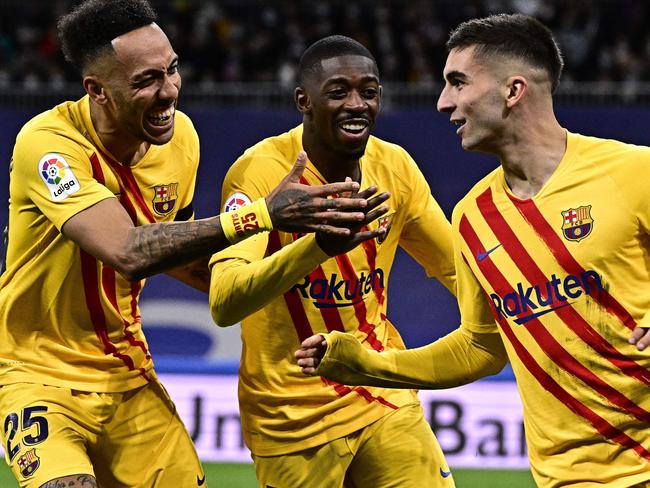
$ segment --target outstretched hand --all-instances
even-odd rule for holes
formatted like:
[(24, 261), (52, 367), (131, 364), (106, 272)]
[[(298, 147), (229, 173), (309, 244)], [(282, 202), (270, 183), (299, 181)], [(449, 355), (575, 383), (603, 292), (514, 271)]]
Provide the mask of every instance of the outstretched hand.
[(295, 353), (295, 357), (303, 373), (309, 375), (314, 375), (317, 368), (325, 354), (327, 347), (327, 343), (323, 335), (317, 334), (307, 338), (301, 343), (301, 347)]
[(287, 232), (305, 233), (310, 232), (318, 232), (325, 235), (346, 236), (352, 233), (351, 228), (361, 225), (367, 220), (368, 204), (368, 198), (378, 191), (356, 193), (359, 188), (358, 183), (350, 181), (329, 184), (318, 186), (312, 186), (299, 183), (307, 163), (307, 156), (302, 150), (290, 172), (270, 194), (265, 198), (274, 228)]

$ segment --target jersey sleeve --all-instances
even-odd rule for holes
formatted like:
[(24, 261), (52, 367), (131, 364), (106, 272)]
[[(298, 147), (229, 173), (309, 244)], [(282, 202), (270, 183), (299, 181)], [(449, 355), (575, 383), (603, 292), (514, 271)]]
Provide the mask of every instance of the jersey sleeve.
[(400, 239), (400, 244), (425, 270), (428, 277), (435, 277), (452, 293), (456, 294), (456, 283), (452, 248), (451, 227), (449, 222), (442, 210), (431, 194), (430, 188), (423, 175), (411, 157), (405, 153), (408, 178), (408, 185), (410, 192), (407, 210), (407, 218)]
[(37, 130), (19, 136), (14, 149), (12, 175), (20, 187), (16, 195), (22, 194), (26, 201), (32, 202), (59, 230), (68, 219), (102, 200), (116, 197), (111, 191), (93, 178), (91, 162), (86, 154), (75, 141), (47, 130)]
[[(284, 176), (282, 171), (283, 163), (278, 155), (263, 152), (259, 154), (252, 149), (248, 149), (233, 165), (227, 173), (222, 187), (221, 202), (221, 213), (234, 209), (268, 195)], [(262, 233), (240, 242), (213, 255), (210, 262), (211, 266), (220, 261), (232, 258), (244, 259), (249, 262), (262, 259), (265, 253), (268, 241), (268, 233)]]
[[(221, 326), (229, 326), (258, 310), (289, 289), (300, 279), (330, 257), (318, 247), (313, 234), (305, 236), (286, 246), (270, 256), (265, 257), (269, 239), (269, 233), (261, 233), (244, 240), (213, 255), (210, 261), (211, 273), (211, 281), (209, 297), (211, 313), (215, 322)], [(263, 152), (255, 153), (249, 149), (233, 166), (226, 176), (222, 193), (223, 211), (228, 211), (232, 201), (252, 201), (268, 194), (286, 175), (291, 167), (291, 162), (286, 161), (272, 152)]]
[(467, 330), (476, 333), (498, 333), (498, 329), (485, 293), (470, 267), (463, 252), (463, 242), (458, 227), (458, 220), (461, 213), (457, 205), (452, 218), (453, 232), (454, 260), (458, 290), (457, 297), (461, 318), (461, 326)]
[(324, 335), (327, 343), (327, 350), (315, 373), (346, 385), (362, 385), (393, 388), (436, 389), (460, 386), (474, 381), (482, 377), (498, 373), (507, 363), (507, 355), (499, 334), (476, 334), (462, 327), (435, 342), (422, 347), (406, 350), (387, 350), (379, 352), (366, 348), (352, 335), (336, 331)]
[[(317, 245), (314, 235), (310, 234), (301, 238), (268, 257), (250, 262), (241, 258), (223, 259), (211, 264), (211, 282), (209, 298), (211, 313), (216, 324), (223, 327), (232, 325), (260, 309), (288, 290), (303, 277), (329, 258)], [(253, 236), (245, 241), (255, 240), (257, 236)]]

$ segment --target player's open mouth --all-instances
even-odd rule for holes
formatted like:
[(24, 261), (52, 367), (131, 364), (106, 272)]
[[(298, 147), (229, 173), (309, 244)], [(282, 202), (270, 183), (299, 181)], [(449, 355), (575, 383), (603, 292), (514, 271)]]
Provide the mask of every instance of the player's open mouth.
[(347, 120), (339, 124), (339, 128), (349, 137), (356, 137), (363, 136), (369, 127), (369, 122), (364, 119), (356, 119), (352, 120)]
[(175, 107), (171, 106), (162, 111), (152, 113), (147, 116), (147, 119), (150, 124), (156, 127), (165, 127), (169, 125), (172, 121), (175, 111)]
[(464, 119), (452, 119), (451, 122), (454, 126), (458, 127), (458, 128), (456, 132), (458, 135), (466, 123), (466, 120)]

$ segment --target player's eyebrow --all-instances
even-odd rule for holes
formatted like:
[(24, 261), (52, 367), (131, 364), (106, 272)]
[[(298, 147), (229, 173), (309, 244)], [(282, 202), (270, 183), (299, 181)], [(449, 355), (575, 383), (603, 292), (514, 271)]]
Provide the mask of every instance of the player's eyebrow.
[(456, 70), (452, 70), (445, 74), (444, 77), (448, 82), (451, 82), (455, 80), (459, 80), (463, 81), (467, 79), (467, 77), (463, 72)]
[[(334, 84), (346, 84), (350, 83), (350, 78), (343, 76), (334, 76), (334, 77), (327, 79), (324, 86), (328, 86)], [(364, 83), (372, 82), (379, 83), (379, 80), (377, 76), (373, 74), (369, 74), (361, 78), (361, 82)]]
[(167, 71), (177, 65), (180, 59), (177, 54), (171, 61), (167, 67), (163, 69), (159, 68), (147, 68), (140, 72), (133, 74), (132, 81), (136, 82), (148, 76), (155, 76), (166, 71)]

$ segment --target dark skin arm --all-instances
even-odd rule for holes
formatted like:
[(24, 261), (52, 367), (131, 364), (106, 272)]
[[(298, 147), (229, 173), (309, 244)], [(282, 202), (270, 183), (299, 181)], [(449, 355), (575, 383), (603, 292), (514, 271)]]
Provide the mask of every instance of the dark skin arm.
[[(168, 222), (134, 226), (129, 216), (116, 199), (109, 198), (96, 204), (70, 218), (62, 227), (62, 233), (86, 251), (121, 274), (126, 280), (135, 281), (165, 271), (173, 270), (170, 274), (204, 291), (209, 290), (209, 274), (205, 262), (210, 255), (231, 245), (223, 233), (219, 216), (187, 222)], [(306, 164), (306, 156), (302, 152), (288, 176), (265, 198), (274, 228), (287, 232), (317, 232), (327, 235), (347, 236), (351, 234), (350, 227), (366, 220), (365, 210), (368, 205), (367, 198), (355, 197), (327, 198), (334, 194), (344, 194), (358, 191), (358, 184), (351, 182), (334, 183), (321, 186), (302, 185), (299, 181)]]

